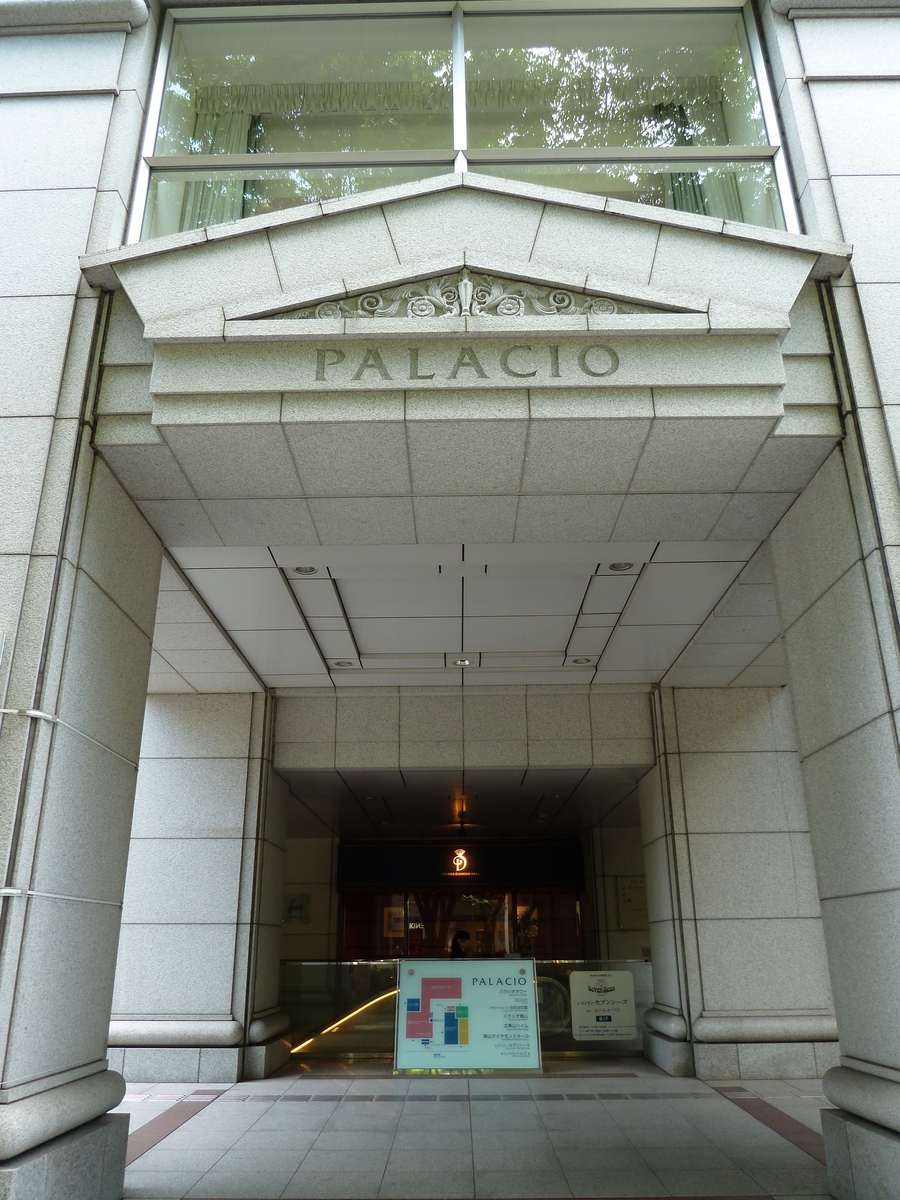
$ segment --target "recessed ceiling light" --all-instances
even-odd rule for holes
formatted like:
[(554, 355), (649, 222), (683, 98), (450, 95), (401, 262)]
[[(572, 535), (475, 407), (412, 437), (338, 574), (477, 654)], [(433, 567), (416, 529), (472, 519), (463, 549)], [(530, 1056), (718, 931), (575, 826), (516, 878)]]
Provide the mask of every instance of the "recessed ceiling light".
[(345, 659), (341, 660), (334, 660), (334, 666), (339, 667), (352, 667), (356, 665), (354, 660), (348, 660)]
[(471, 665), (471, 660), (466, 658), (459, 658), (452, 661), (452, 665), (458, 667), (465, 667)]
[(590, 657), (577, 657), (572, 659), (572, 663), (578, 665), (583, 665), (588, 664), (592, 661)]
[(631, 562), (617, 562), (608, 564), (610, 571), (625, 571), (630, 569), (635, 565)]
[(293, 569), (294, 573), (301, 575), (309, 575), (316, 574), (319, 569), (315, 566), (295, 566)]

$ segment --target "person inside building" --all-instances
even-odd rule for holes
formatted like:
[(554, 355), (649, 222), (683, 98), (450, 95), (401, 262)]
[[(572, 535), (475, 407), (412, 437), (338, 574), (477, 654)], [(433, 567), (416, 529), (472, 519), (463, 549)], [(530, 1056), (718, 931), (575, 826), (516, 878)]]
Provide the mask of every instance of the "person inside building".
[(468, 953), (468, 943), (470, 939), (470, 935), (466, 929), (462, 928), (457, 930), (452, 940), (450, 950), (450, 955), (451, 959), (459, 959), (467, 957)]

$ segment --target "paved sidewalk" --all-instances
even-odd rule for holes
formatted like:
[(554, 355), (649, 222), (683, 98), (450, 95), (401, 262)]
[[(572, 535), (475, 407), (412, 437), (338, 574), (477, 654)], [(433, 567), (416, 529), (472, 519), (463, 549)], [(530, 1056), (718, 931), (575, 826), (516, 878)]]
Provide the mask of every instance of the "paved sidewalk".
[(673, 1079), (641, 1059), (615, 1059), (596, 1066), (548, 1064), (542, 1077), (394, 1078), (383, 1067), (338, 1074), (301, 1074), (302, 1065), (291, 1063), (291, 1073), (228, 1088), (199, 1084), (131, 1085), (120, 1110), (132, 1114), (131, 1152), (138, 1155), (126, 1171), (126, 1200), (167, 1200), (185, 1197), (250, 1200), (273, 1197), (350, 1200), (576, 1197), (803, 1197), (827, 1200), (818, 1112), (825, 1103), (818, 1081), (761, 1081), (709, 1084), (693, 1079)]

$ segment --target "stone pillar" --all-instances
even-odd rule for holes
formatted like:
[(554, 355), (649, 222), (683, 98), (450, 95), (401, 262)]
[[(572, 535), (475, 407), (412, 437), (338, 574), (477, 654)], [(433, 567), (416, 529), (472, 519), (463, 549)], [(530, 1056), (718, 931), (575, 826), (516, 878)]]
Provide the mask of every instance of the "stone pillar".
[(663, 689), (658, 704), (660, 763), (642, 782), (641, 795), (656, 1004), (648, 1013), (647, 1055), (670, 1072), (722, 1079), (817, 1076), (837, 1061), (836, 1034), (807, 824), (788, 698), (784, 689)]
[(115, 1059), (127, 1078), (157, 1081), (234, 1082), (243, 1077), (260, 1077), (284, 1064), (289, 1048), (279, 1037), (288, 1021), (278, 1007), (286, 785), (269, 770), (270, 708), (262, 694), (210, 695), (156, 695), (148, 698), (125, 894), (110, 1043), (119, 1048)]
[(0, 275), (0, 472), (5, 496), (0, 515), (0, 852), (4, 875), (0, 912), (0, 1194), (55, 1200), (116, 1200), (122, 1193), (127, 1118), (101, 1115), (120, 1101), (122, 1078), (106, 1068), (106, 1038), (160, 558), (159, 543), (133, 504), (91, 451), (99, 353), (107, 303), (81, 283), (77, 255), (121, 243), (157, 30), (142, 0), (86, 0), (76, 5), (21, 0), (1, 5), (0, 35)]
[(896, 613), (885, 569), (897, 553), (884, 542), (899, 544), (897, 475), (880, 469), (873, 492), (880, 497), (878, 522), (872, 519), (853, 438), (842, 451), (835, 451), (772, 535), (771, 546), (797, 726), (801, 763), (841, 1047), (841, 1063), (824, 1077), (826, 1095), (840, 1110), (822, 1115), (831, 1190), (838, 1200), (865, 1200), (896, 1195), (900, 1169), (900, 762), (897, 722), (900, 682)]
[[(123, 1078), (106, 1067), (106, 1038), (161, 553), (160, 542), (90, 447), (85, 429), (75, 464), (49, 461), (17, 626), (1, 727), (3, 792), (12, 799), (2, 826), (5, 878), (0, 939), (0, 1037), (4, 1043), (0, 1100), (0, 1186), (30, 1189), (47, 1200), (121, 1196), (127, 1119), (101, 1116), (124, 1095)], [(52, 554), (53, 500), (64, 507), (60, 552)]]

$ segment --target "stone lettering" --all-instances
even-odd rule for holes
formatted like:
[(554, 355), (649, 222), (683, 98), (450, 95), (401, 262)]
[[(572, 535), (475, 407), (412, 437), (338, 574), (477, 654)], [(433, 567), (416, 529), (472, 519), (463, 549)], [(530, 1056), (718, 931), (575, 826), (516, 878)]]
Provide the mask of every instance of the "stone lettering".
[(409, 380), (434, 379), (434, 372), (428, 373), (420, 373), (419, 368), (419, 350), (416, 348), (409, 348)]
[(369, 347), (366, 351), (360, 364), (356, 372), (351, 378), (355, 381), (360, 380), (364, 372), (371, 369), (377, 370), (381, 378), (387, 380), (391, 379), (380, 353), (377, 349)]
[(340, 350), (328, 348), (319, 348), (316, 352), (316, 373), (315, 377), (317, 381), (325, 381), (326, 377), (326, 368), (329, 366), (335, 366), (343, 362), (345, 358), (344, 352)]
[(519, 350), (530, 354), (531, 350), (530, 345), (516, 345), (503, 350), (500, 356), (500, 365), (501, 369), (506, 375), (517, 378), (527, 378), (535, 376), (537, 373), (536, 369), (526, 370), (516, 370), (510, 364), (510, 356)]
[(559, 345), (552, 345), (549, 347), (551, 368), (550, 374), (552, 378), (560, 378)]
[[(578, 363), (581, 370), (587, 375), (594, 377), (602, 377), (613, 373), (617, 370), (619, 363), (618, 354), (611, 348), (601, 344), (594, 344), (585, 347), (578, 353)], [(588, 363), (588, 356), (593, 355), (596, 364), (599, 354), (607, 355), (608, 362), (600, 369), (595, 369)]]
[(460, 368), (467, 367), (473, 369), (479, 378), (487, 378), (487, 374), (475, 353), (472, 347), (464, 346), (460, 350), (456, 361), (449, 375), (449, 379), (456, 379)]

